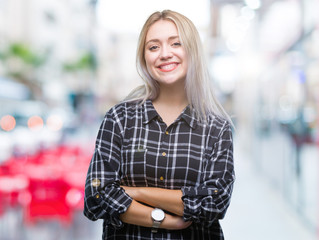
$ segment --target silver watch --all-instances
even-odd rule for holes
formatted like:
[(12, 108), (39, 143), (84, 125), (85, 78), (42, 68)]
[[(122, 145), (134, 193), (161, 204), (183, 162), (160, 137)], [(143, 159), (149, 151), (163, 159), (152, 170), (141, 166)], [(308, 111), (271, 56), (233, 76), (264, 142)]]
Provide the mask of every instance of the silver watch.
[(152, 211), (151, 216), (153, 221), (152, 230), (153, 233), (156, 233), (161, 223), (164, 219), (165, 218), (165, 214), (163, 210), (158, 208), (156, 208)]

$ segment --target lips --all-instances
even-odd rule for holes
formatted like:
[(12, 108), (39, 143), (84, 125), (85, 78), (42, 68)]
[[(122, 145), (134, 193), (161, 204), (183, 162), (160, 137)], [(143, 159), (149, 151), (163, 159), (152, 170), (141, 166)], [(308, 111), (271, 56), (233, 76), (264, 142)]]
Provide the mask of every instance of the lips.
[(172, 62), (168, 63), (162, 64), (158, 66), (159, 70), (163, 72), (169, 72), (175, 70), (178, 66), (179, 64), (175, 62)]

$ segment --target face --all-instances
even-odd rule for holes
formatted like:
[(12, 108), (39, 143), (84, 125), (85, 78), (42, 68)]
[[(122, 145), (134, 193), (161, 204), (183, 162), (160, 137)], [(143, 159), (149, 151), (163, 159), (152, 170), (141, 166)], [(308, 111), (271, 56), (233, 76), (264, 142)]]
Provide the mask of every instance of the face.
[(176, 26), (172, 21), (164, 20), (159, 20), (152, 25), (149, 30), (146, 36), (145, 53), (144, 57), (145, 57), (146, 64), (148, 71), (152, 77), (154, 79), (159, 82), (160, 86), (164, 84), (165, 85), (170, 85), (180, 83), (185, 81), (187, 70), (187, 58), (186, 53), (180, 41), (178, 32)]

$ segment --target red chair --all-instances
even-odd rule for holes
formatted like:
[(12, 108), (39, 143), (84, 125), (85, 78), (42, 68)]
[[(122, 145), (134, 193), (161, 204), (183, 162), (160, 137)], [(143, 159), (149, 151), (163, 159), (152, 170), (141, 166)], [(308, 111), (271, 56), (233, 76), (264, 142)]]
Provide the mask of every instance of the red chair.
[(71, 222), (71, 210), (66, 200), (66, 196), (70, 186), (60, 179), (32, 179), (30, 182), (30, 186), (29, 190), (31, 197), (31, 201), (25, 208), (24, 212), (25, 216), (25, 220), (27, 224), (32, 224), (39, 220), (59, 220), (62, 224), (69, 225)]
[(25, 192), (29, 185), (29, 179), (24, 176), (25, 175), (17, 174), (8, 174), (10, 173), (5, 174), (1, 173), (3, 174), (0, 174), (0, 211), (3, 215), (7, 208), (13, 208), (19, 205), (22, 205), (24, 200), (25, 199), (21, 198), (21, 194)]
[(23, 208), (25, 224), (32, 224), (39, 220), (58, 220), (62, 223), (67, 225), (71, 224), (73, 211), (78, 211), (83, 209), (84, 195), (84, 187), (86, 174), (91, 157), (91, 151), (85, 151), (77, 146), (70, 146), (64, 145), (55, 147), (48, 149), (43, 149), (35, 154), (16, 158), (9, 159), (6, 164), (0, 167), (0, 178), (3, 174), (11, 176), (18, 175), (27, 179), (28, 184), (24, 184), (24, 188), (13, 189), (9, 195), (0, 191), (0, 214), (5, 211), (6, 206), (16, 204), (20, 204)]

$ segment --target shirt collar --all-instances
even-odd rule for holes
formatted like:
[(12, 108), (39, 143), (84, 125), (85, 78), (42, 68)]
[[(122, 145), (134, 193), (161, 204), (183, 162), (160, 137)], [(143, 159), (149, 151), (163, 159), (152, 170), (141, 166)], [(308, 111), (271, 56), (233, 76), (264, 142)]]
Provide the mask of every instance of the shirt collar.
[(157, 117), (159, 117), (159, 116), (153, 105), (151, 100), (146, 100), (143, 105), (144, 105), (144, 119), (143, 123), (146, 124), (147, 124), (152, 120)]
[(192, 128), (195, 129), (197, 125), (197, 121), (196, 117), (195, 110), (190, 108), (189, 104), (184, 110), (181, 115), (180, 117)]
[[(151, 100), (146, 100), (143, 105), (144, 105), (144, 117), (145, 117), (143, 122), (144, 124), (148, 124), (151, 121), (156, 118), (160, 118), (159, 114), (158, 114), (153, 105)], [(194, 109), (191, 109), (190, 106), (187, 106), (183, 111), (181, 115), (179, 116), (178, 120), (183, 119), (191, 128), (195, 129), (197, 125), (197, 120), (195, 116), (196, 116)]]

